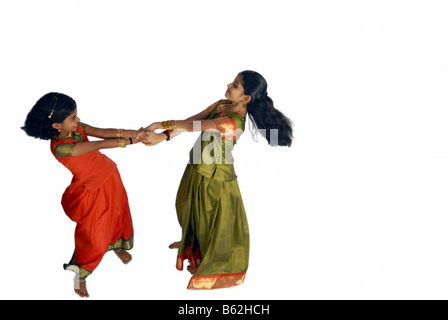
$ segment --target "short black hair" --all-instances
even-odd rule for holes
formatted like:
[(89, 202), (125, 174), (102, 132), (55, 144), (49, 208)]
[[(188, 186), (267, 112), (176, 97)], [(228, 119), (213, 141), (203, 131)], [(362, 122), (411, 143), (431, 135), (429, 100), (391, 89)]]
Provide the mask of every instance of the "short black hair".
[(57, 135), (58, 131), (52, 127), (52, 124), (57, 123), (62, 123), (76, 108), (76, 102), (70, 97), (64, 94), (55, 92), (50, 92), (41, 97), (36, 103), (28, 114), (24, 125), (21, 129), (25, 131), (27, 135), (44, 140), (49, 140), (53, 138)]

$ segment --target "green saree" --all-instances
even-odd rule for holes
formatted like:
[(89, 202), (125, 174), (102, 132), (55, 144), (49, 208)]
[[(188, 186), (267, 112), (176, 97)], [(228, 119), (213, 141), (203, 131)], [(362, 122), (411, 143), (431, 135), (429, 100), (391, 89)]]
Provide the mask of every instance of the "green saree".
[(249, 230), (245, 211), (233, 165), (232, 149), (245, 127), (245, 118), (237, 114), (228, 112), (227, 108), (231, 102), (227, 100), (221, 100), (208, 108), (210, 114), (208, 119), (215, 119), (219, 132), (203, 131), (190, 153), (190, 162), (187, 166), (181, 181), (176, 200), (176, 208), (179, 222), (182, 229), (182, 237), (178, 252), (176, 268), (183, 271), (183, 262), (186, 258), (196, 270), (188, 285), (188, 289), (212, 289), (228, 287), (242, 284), (248, 268), (249, 252)]

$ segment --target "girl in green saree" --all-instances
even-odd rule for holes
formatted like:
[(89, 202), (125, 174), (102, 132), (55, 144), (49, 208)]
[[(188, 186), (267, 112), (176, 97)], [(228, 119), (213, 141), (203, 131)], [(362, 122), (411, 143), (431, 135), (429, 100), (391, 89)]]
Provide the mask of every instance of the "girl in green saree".
[[(181, 131), (193, 132), (203, 131), (190, 152), (190, 159), (180, 183), (176, 200), (176, 207), (178, 220), (182, 229), (182, 240), (169, 245), (173, 249), (178, 249), (176, 269), (183, 270), (183, 261), (188, 258), (190, 265), (187, 269), (193, 274), (187, 289), (214, 289), (235, 286), (243, 283), (249, 263), (249, 230), (246, 215), (233, 164), (232, 149), (245, 129), (247, 115), (255, 127), (268, 141), (271, 146), (290, 146), (292, 142), (292, 125), (290, 120), (274, 107), (271, 99), (267, 93), (267, 83), (259, 73), (252, 71), (243, 71), (227, 86), (226, 99), (218, 101), (199, 113), (185, 120), (174, 120), (154, 123), (144, 129), (148, 132), (142, 139), (145, 144), (153, 146), (165, 140), (170, 140)], [(167, 129), (161, 133), (154, 133), (159, 129)]]

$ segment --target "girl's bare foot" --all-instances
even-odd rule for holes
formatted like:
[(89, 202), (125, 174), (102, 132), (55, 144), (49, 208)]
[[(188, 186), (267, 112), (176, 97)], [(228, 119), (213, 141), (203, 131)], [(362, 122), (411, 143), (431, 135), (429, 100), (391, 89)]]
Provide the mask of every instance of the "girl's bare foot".
[(187, 267), (187, 269), (192, 275), (194, 275), (197, 269), (190, 265)]
[(119, 258), (124, 264), (128, 264), (132, 259), (132, 256), (126, 251), (121, 249), (119, 250), (114, 250), (114, 251)]
[(89, 298), (89, 296), (86, 285), (86, 280), (84, 279), (80, 279), (79, 276), (75, 276), (74, 283), (74, 289), (75, 293), (79, 295), (82, 298), (87, 297), (85, 298)]
[(178, 242), (174, 242), (171, 244), (169, 246), (170, 249), (175, 249), (179, 248), (180, 244), (180, 241), (176, 241)]

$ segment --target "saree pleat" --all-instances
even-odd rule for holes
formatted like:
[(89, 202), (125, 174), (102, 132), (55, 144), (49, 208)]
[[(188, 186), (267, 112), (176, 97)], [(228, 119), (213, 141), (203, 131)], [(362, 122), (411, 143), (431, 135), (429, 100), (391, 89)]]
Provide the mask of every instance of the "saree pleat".
[(249, 254), (249, 230), (245, 211), (238, 184), (236, 179), (230, 182), (216, 181), (198, 174), (191, 165), (188, 165), (182, 178), (176, 202), (176, 209), (178, 213), (178, 219), (183, 231), (182, 238), (178, 253), (177, 268), (183, 270), (183, 260), (188, 259), (193, 267), (197, 267), (197, 271), (190, 281), (188, 288), (205, 289), (221, 288), (241, 284), (248, 268)]
[(73, 271), (78, 267), (81, 273), (89, 274), (94, 271), (101, 261), (105, 253), (110, 250), (124, 249), (129, 250), (133, 248), (133, 233), (132, 220), (125, 190), (117, 169), (115, 172), (111, 174), (102, 187), (93, 192), (86, 189), (83, 185), (73, 188), (68, 188), (64, 194), (62, 200), (62, 205), (69, 218), (77, 223), (75, 231), (75, 252), (70, 263), (64, 265), (64, 269)]

